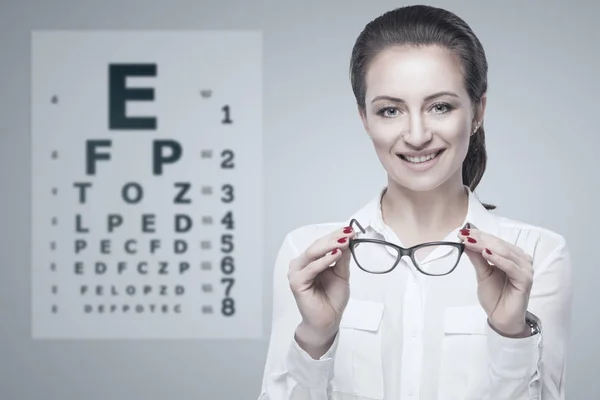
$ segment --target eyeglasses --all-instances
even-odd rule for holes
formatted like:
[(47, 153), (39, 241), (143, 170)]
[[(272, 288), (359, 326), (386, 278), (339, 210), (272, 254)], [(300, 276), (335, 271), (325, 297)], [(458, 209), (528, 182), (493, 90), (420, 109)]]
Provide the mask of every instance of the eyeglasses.
[[(395, 244), (382, 240), (367, 238), (351, 238), (349, 241), (349, 247), (354, 260), (359, 268), (366, 272), (376, 274), (383, 274), (391, 272), (398, 264), (403, 256), (409, 256), (418, 271), (426, 275), (433, 276), (442, 276), (450, 274), (457, 266), (465, 248), (464, 244), (446, 241), (442, 241), (428, 242), (416, 245), (409, 248), (404, 248)], [(387, 251), (395, 256), (395, 260), (391, 257), (389, 261), (385, 261), (381, 258), (374, 259), (373, 250), (381, 250), (380, 246), (384, 246)], [(428, 265), (423, 262), (429, 254), (435, 253), (434, 252), (447, 257), (446, 261)], [(351, 219), (349, 226), (356, 225), (364, 235), (366, 232), (356, 219)]]

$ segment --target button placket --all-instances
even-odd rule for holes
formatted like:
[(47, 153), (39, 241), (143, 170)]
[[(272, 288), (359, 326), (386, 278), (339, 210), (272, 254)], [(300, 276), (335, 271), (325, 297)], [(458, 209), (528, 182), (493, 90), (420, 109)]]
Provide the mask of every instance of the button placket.
[(404, 387), (404, 393), (413, 399), (419, 384), (422, 365), (422, 341), (420, 335), (423, 317), (422, 296), (421, 292), (422, 288), (419, 282), (420, 278), (413, 274), (409, 274), (407, 282), (405, 297), (403, 304), (404, 337), (408, 340), (403, 340), (403, 350), (401, 380), (401, 387)]

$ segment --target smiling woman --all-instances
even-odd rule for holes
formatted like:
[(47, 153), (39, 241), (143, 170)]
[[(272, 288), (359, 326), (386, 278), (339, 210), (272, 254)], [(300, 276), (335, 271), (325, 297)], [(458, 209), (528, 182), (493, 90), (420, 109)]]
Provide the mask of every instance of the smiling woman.
[(564, 400), (566, 344), (570, 333), (571, 269), (568, 246), (561, 234), (491, 213), (494, 206), (480, 203), (474, 194), (486, 168), (484, 120), (487, 95), (487, 62), (482, 45), (465, 21), (447, 10), (426, 6), (406, 6), (386, 13), (367, 24), (355, 42), (350, 63), (351, 82), (360, 118), (389, 179), (371, 201), (344, 221), (302, 226), (287, 234), (278, 253), (274, 272), (273, 323), (260, 400), (273, 400), (456, 399)]
[[(419, 191), (428, 191), (450, 180), (462, 183), (464, 174), (466, 178), (465, 182), (473, 191), (478, 184), (485, 169), (484, 129), (477, 123), (483, 120), (486, 100), (486, 81), (473, 79), (472, 85), (466, 85), (463, 71), (452, 50), (442, 45), (436, 44), (415, 46), (399, 45), (386, 47), (367, 63), (359, 54), (353, 60), (354, 72), (353, 83), (360, 113), (365, 129), (372, 140), (381, 163), (395, 181), (408, 188)], [(471, 158), (477, 157), (479, 162), (467, 163), (470, 136), (478, 131), (478, 139), (472, 143), (480, 148), (471, 152)], [(477, 92), (470, 94), (466, 89), (470, 87), (478, 87)], [(428, 161), (423, 158), (431, 154), (441, 155)], [(438, 166), (427, 174), (410, 173), (427, 171), (434, 166)], [(365, 38), (363, 46), (373, 46)], [(484, 64), (478, 69), (485, 71), (488, 67)], [(403, 98), (392, 94), (403, 93)], [(405, 162), (399, 162), (398, 156)]]

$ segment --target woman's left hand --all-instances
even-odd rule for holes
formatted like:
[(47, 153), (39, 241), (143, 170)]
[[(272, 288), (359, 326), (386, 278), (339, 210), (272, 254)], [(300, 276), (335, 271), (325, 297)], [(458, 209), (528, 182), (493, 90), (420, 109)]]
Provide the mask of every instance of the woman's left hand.
[(502, 335), (510, 337), (516, 337), (527, 336), (528, 328), (525, 321), (531, 289), (533, 282), (533, 259), (520, 248), (497, 237), (479, 230), (472, 226), (471, 228), (459, 230), (459, 238), (465, 243), (465, 252), (475, 267), (478, 284), (478, 294), (479, 302), (487, 314), (489, 322), (496, 331)]

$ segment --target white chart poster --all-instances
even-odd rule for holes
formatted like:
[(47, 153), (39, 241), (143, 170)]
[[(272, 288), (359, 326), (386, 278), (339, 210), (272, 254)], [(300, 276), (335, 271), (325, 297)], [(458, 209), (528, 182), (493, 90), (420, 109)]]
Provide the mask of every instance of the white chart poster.
[(186, 338), (259, 338), (262, 334), (263, 219), (262, 150), (262, 33), (251, 31), (36, 31), (32, 33), (31, 147), (32, 169), (32, 337), (41, 339)]

